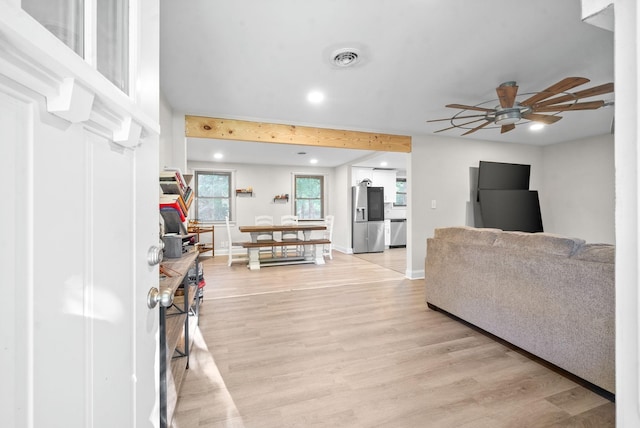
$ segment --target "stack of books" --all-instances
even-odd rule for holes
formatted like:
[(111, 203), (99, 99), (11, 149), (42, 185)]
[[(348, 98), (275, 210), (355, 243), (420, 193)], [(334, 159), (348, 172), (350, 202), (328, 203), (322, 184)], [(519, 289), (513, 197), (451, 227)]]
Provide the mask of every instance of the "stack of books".
[(174, 210), (177, 214), (181, 222), (186, 221), (189, 209), (194, 197), (192, 188), (188, 184), (180, 170), (166, 170), (161, 172), (159, 181), (162, 192), (160, 196), (160, 209), (161, 213), (165, 213), (172, 215)]

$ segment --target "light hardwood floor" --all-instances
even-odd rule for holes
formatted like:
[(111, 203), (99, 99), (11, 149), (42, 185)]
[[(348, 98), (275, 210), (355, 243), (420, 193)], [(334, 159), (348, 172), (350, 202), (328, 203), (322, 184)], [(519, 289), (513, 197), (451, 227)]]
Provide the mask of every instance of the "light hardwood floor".
[(335, 252), (325, 266), (305, 265), (271, 267), (252, 272), (242, 266), (226, 267), (226, 257), (207, 258), (204, 262), (207, 285), (190, 366), (181, 390), (174, 424), (176, 428), (207, 427), (527, 427), (615, 427), (615, 404), (588, 390), (562, 375), (459, 322), (425, 307), (424, 280), (409, 280), (388, 266), (398, 266), (382, 254), (375, 257), (357, 257)]

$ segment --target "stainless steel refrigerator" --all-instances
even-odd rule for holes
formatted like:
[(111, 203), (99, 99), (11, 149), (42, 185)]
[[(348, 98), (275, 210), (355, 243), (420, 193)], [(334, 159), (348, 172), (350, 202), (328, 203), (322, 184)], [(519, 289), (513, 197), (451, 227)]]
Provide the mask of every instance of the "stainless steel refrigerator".
[(353, 253), (360, 253), (383, 252), (385, 247), (384, 242), (384, 187), (370, 187), (365, 183), (352, 187), (352, 241)]

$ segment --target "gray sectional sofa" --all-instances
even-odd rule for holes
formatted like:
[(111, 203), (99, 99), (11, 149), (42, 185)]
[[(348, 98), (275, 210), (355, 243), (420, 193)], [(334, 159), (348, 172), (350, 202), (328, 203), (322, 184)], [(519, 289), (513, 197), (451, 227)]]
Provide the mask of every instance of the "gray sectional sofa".
[(449, 227), (435, 230), (433, 238), (427, 239), (427, 252), (425, 268), (426, 300), (430, 308), (444, 310), (615, 395), (615, 296), (614, 269), (615, 247), (607, 244), (587, 244), (583, 240), (542, 233), (507, 232), (496, 229), (479, 229), (467, 227)]

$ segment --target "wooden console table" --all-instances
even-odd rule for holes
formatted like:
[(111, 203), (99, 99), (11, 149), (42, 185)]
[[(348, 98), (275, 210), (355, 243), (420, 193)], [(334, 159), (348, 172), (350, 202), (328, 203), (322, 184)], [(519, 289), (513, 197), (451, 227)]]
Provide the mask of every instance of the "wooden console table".
[[(167, 275), (161, 274), (159, 285), (159, 293), (168, 293), (172, 298), (167, 307), (160, 305), (159, 326), (159, 360), (160, 382), (159, 394), (160, 428), (167, 428), (172, 426), (173, 415), (181, 385), (184, 379), (186, 368), (188, 370), (190, 350), (192, 343), (192, 333), (198, 321), (199, 309), (199, 292), (197, 280), (199, 268), (198, 251), (192, 250), (178, 258), (166, 258), (161, 263), (161, 271), (165, 271)], [(192, 270), (196, 274), (192, 277), (188, 274)], [(180, 288), (182, 295), (175, 295)]]

